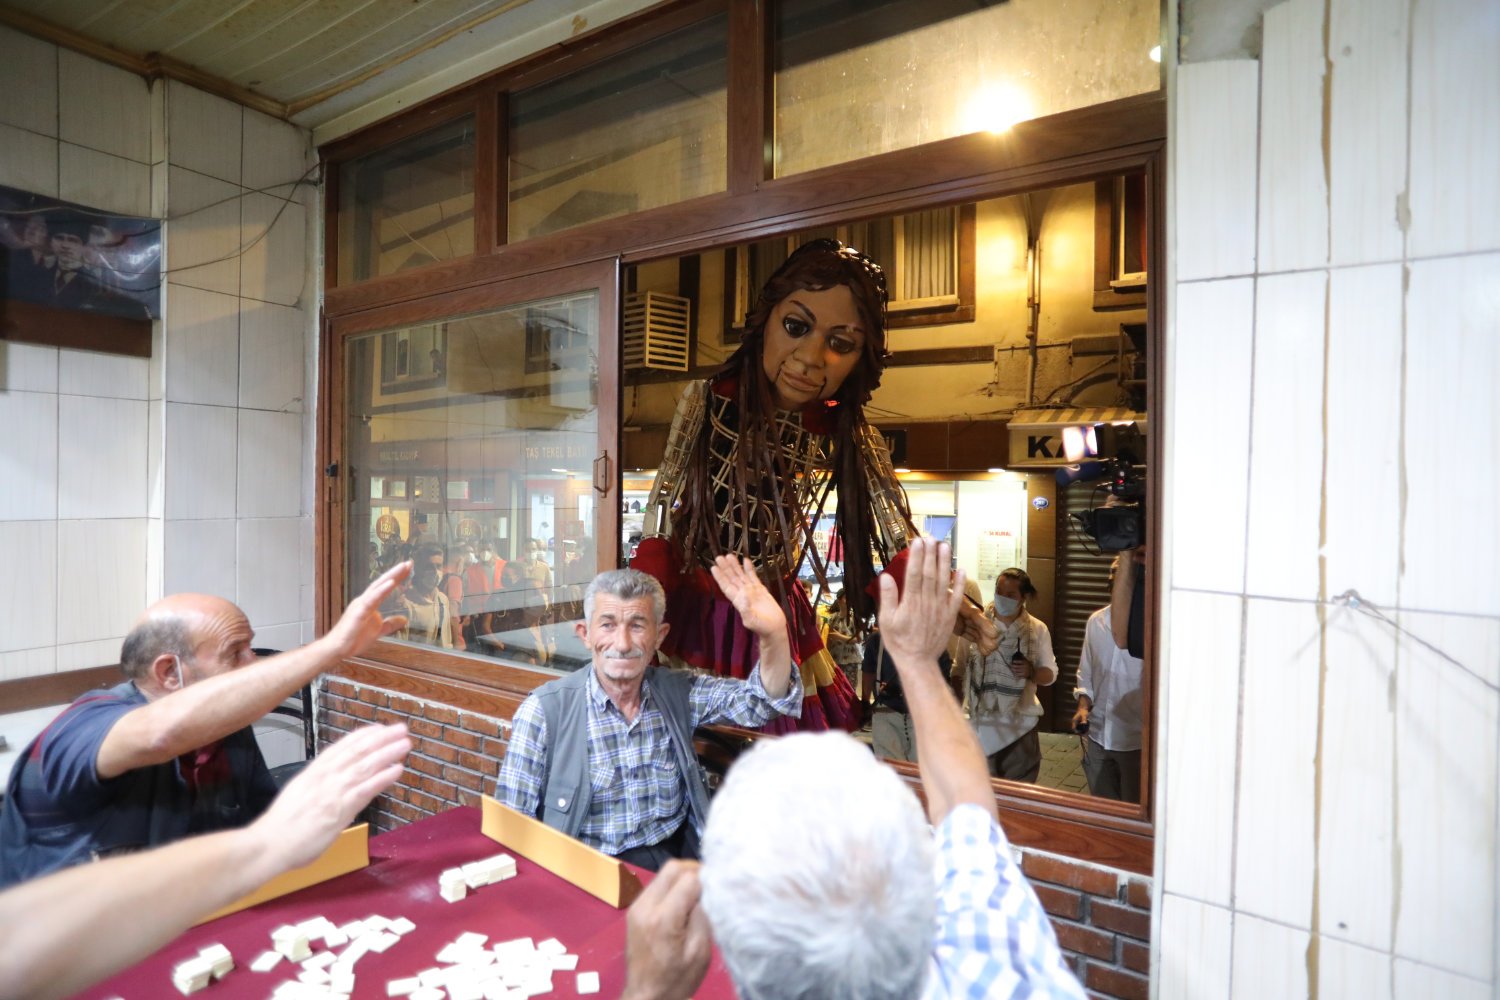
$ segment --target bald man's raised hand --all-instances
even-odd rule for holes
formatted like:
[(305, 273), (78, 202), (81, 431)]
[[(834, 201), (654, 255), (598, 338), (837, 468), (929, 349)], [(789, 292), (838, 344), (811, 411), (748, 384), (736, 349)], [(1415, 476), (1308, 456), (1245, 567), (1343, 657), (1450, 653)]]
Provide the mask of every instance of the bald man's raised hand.
[(398, 587), (409, 577), (413, 569), (412, 561), (405, 561), (388, 570), (369, 585), (364, 592), (353, 600), (328, 635), (336, 644), (341, 656), (358, 656), (381, 638), (395, 633), (408, 624), (404, 615), (383, 616), (381, 608)]

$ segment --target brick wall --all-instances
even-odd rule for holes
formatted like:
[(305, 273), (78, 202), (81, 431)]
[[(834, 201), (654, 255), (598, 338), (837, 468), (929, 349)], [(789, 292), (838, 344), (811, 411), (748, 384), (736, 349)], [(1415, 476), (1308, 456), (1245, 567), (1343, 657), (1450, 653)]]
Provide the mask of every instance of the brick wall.
[(1134, 1000), (1146, 1000), (1149, 994), (1149, 957), (1151, 880), (1146, 877), (1021, 848), (1021, 866), (1051, 918), (1059, 942), (1078, 977), (1092, 995)]
[[(318, 712), (319, 746), (330, 743), (349, 730), (370, 722), (406, 722), (415, 744), (399, 783), (375, 800), (371, 822), (375, 830), (382, 832), (458, 805), (477, 805), (480, 793), (492, 793), (509, 731), (508, 721), (337, 678), (325, 678), (320, 685)], [(1146, 1000), (1148, 996), (1151, 879), (1030, 849), (1018, 849), (1022, 866), (1050, 917), (1065, 955), (1091, 996)]]
[(480, 794), (492, 794), (509, 729), (508, 721), (335, 678), (324, 678), (320, 685), (317, 713), (319, 747), (328, 745), (347, 732), (363, 724), (405, 722), (414, 744), (399, 782), (375, 800), (370, 817), (372, 828), (381, 833), (459, 805), (478, 806)]

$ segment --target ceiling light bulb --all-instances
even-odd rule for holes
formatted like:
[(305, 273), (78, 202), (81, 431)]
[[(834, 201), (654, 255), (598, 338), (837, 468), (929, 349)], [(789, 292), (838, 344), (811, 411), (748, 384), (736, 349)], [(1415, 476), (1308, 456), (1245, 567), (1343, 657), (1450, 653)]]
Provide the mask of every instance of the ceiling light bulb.
[(1161, 63), (1161, 45), (1154, 46), (1149, 52), (1148, 56), (1150, 60), (1156, 63)]

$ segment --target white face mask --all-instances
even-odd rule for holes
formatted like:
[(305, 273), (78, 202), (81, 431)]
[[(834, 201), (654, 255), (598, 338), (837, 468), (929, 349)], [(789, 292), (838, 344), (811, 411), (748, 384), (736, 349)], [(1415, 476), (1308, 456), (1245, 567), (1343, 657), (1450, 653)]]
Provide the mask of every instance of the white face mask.
[(1008, 618), (1014, 616), (1020, 608), (1020, 602), (1016, 599), (1000, 595), (996, 595), (995, 600), (995, 609), (998, 616)]

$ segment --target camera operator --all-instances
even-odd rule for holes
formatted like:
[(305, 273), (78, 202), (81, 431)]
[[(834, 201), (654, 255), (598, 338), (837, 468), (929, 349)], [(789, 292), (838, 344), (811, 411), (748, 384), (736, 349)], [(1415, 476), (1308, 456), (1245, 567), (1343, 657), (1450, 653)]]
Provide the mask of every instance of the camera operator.
[(1116, 598), (1128, 612), (1133, 595), (1138, 597), (1141, 589), (1135, 581), (1135, 566), (1144, 566), (1144, 545), (1118, 555), (1111, 567), (1112, 604), (1095, 611), (1088, 619), (1075, 692), (1079, 703), (1072, 720), (1073, 731), (1084, 737), (1084, 770), (1092, 796), (1138, 803), (1140, 798), (1141, 740), (1143, 713), (1141, 678), (1142, 660), (1128, 649), (1128, 637), (1116, 626), (1129, 616), (1116, 612)]
[(1036, 725), (1043, 712), (1035, 688), (1053, 684), (1058, 673), (1048, 626), (1027, 612), (1026, 600), (1037, 593), (1026, 571), (1015, 567), (1003, 570), (996, 579), (995, 599), (984, 611), (1001, 632), (998, 647), (986, 657), (973, 648), (966, 671), (966, 708), (987, 757), (991, 776), (1035, 783), (1041, 767), (1041, 750)]

